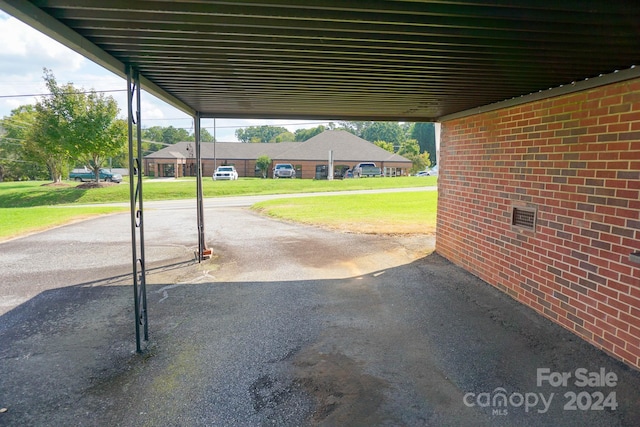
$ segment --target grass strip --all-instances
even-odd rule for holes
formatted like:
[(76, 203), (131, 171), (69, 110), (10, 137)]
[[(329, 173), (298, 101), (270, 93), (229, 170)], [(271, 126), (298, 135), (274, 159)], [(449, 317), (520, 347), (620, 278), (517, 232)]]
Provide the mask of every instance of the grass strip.
[[(203, 179), (203, 197), (220, 197), (246, 195), (284, 194), (317, 192), (436, 186), (436, 177), (396, 177), (394, 178), (368, 178), (326, 181), (322, 180), (242, 178), (236, 181), (214, 181), (208, 177)], [(9, 182), (0, 184), (0, 208), (27, 207), (57, 205), (129, 202), (129, 186), (127, 182), (102, 188), (86, 189), (77, 188), (77, 183), (71, 183), (67, 186), (50, 186), (43, 182)], [(194, 177), (168, 181), (148, 179), (143, 183), (143, 200), (164, 200), (191, 199), (196, 197), (196, 182)]]
[(128, 208), (110, 207), (33, 207), (29, 208), (10, 208), (0, 209), (0, 241), (47, 229), (79, 220), (94, 216), (126, 211)]
[(257, 203), (253, 209), (275, 218), (313, 225), (344, 231), (381, 234), (423, 234), (435, 232), (437, 208), (437, 191), (420, 191), (410, 192), (375, 194), (362, 194), (297, 198), (285, 198)]

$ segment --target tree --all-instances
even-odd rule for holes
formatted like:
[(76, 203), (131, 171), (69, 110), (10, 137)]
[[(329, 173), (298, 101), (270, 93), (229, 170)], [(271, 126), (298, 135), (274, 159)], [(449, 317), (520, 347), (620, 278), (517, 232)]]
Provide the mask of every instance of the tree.
[(408, 158), (408, 156), (415, 156), (420, 154), (420, 148), (417, 140), (413, 139), (408, 139), (403, 141), (399, 148), (398, 153), (399, 154)]
[(82, 163), (91, 166), (98, 183), (99, 181), (99, 170), (105, 166), (105, 162), (111, 157), (115, 156), (124, 151), (127, 143), (127, 123), (123, 120), (116, 120), (119, 110), (117, 103), (113, 97), (91, 92), (80, 100), (81, 109), (71, 123), (72, 127), (74, 145), (70, 150), (71, 154)]
[(142, 129), (142, 139), (158, 142), (163, 142), (164, 134), (163, 136), (164, 128), (160, 126), (153, 126), (153, 127)]
[(39, 163), (28, 154), (27, 147), (28, 143), (27, 138), (32, 125), (36, 119), (36, 115), (35, 108), (30, 105), (25, 105), (12, 110), (11, 115), (3, 118), (0, 122), (0, 182), (7, 180), (12, 181), (26, 179), (46, 179), (48, 174), (46, 166), (44, 162)]
[(142, 148), (144, 152), (155, 152), (160, 150), (167, 145), (164, 141), (164, 132), (165, 128), (158, 126), (153, 126), (153, 127), (142, 129)]
[(417, 140), (413, 139), (409, 139), (404, 142), (397, 153), (401, 155), (412, 161), (412, 166), (409, 173), (414, 173), (429, 167), (431, 163), (428, 152), (420, 153), (420, 148)]
[(287, 131), (276, 136), (274, 142), (278, 143), (283, 142), (290, 142), (294, 141), (295, 137), (296, 136), (292, 133)]
[(405, 134), (399, 123), (395, 122), (372, 122), (364, 128), (362, 134), (359, 136), (368, 141), (378, 141), (378, 140), (390, 142), (395, 146), (401, 145), (406, 138)]
[(316, 128), (304, 129), (299, 129), (295, 131), (295, 141), (302, 142), (307, 140), (325, 131), (327, 129), (324, 125), (320, 125)]
[(428, 151), (420, 154), (412, 159), (412, 166), (411, 173), (415, 173), (419, 171), (424, 170), (427, 168), (431, 167), (432, 163)]
[[(142, 138), (148, 140), (166, 144), (170, 144), (172, 145), (178, 142), (187, 141), (194, 141), (195, 137), (186, 130), (181, 128), (176, 128), (172, 126), (164, 127), (158, 126), (154, 126), (143, 130)], [(201, 132), (201, 137), (204, 136), (211, 135), (203, 128)]]
[(379, 147), (383, 149), (392, 153), (395, 153), (394, 145), (392, 143), (384, 141), (375, 141), (374, 144)]
[(408, 137), (406, 129), (406, 125), (395, 122), (348, 121), (347, 121), (341, 123), (344, 129), (368, 141), (385, 141), (391, 143), (396, 147), (399, 147), (402, 142)]
[(266, 155), (262, 155), (257, 158), (256, 162), (256, 166), (260, 169), (262, 173), (262, 177), (265, 178), (267, 177), (268, 170), (271, 164), (272, 160)]
[(169, 144), (174, 144), (183, 141), (192, 141), (193, 139), (192, 135), (190, 135), (188, 131), (184, 129), (180, 128), (175, 128), (172, 126), (168, 126), (170, 127), (163, 128), (162, 135), (162, 142)]
[(266, 125), (261, 126), (252, 126), (245, 129), (240, 128), (236, 130), (236, 136), (240, 142), (246, 143), (253, 142), (265, 143), (270, 142), (275, 142), (277, 136), (288, 131), (286, 128)]
[[(201, 128), (200, 134), (201, 142), (215, 142), (215, 139), (213, 135), (205, 128)], [(195, 135), (193, 135), (193, 139), (190, 140), (195, 141)]]
[(425, 123), (421, 122), (414, 124), (410, 132), (410, 137), (417, 140), (419, 144), (421, 152), (428, 152), (431, 160), (435, 163), (436, 159), (435, 127), (434, 123)]
[(359, 121), (340, 121), (341, 128), (357, 136), (362, 137), (364, 129), (373, 122)]
[(126, 122), (116, 119), (119, 111), (115, 98), (93, 91), (87, 92), (77, 89), (70, 83), (60, 87), (51, 72), (45, 68), (44, 79), (51, 94), (36, 104), (36, 121), (32, 127), (28, 138), (34, 146), (38, 147), (46, 158), (46, 162), (54, 182), (60, 181), (70, 159), (82, 162), (94, 169), (96, 181), (99, 181), (99, 170), (108, 158), (116, 155), (123, 151), (126, 145)]
[(28, 145), (27, 149), (34, 158), (41, 162), (45, 163), (50, 173), (50, 177), (54, 183), (61, 182), (63, 174), (66, 170), (70, 156), (69, 148), (74, 146), (72, 127), (71, 123), (76, 113), (80, 110), (79, 103), (82, 94), (70, 84), (59, 86), (51, 72), (45, 68), (44, 73), (44, 79), (51, 96), (45, 96), (42, 101), (36, 104), (36, 119), (27, 137)]

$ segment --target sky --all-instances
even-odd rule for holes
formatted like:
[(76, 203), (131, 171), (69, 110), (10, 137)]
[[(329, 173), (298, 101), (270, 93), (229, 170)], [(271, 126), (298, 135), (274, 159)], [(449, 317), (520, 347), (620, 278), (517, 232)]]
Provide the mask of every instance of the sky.
[[(0, 10), (0, 39), (2, 43), (0, 50), (0, 118), (10, 115), (12, 110), (22, 105), (36, 103), (39, 99), (38, 95), (48, 93), (43, 78), (43, 69), (46, 68), (52, 71), (59, 85), (71, 83), (78, 89), (101, 91), (114, 91), (109, 93), (119, 104), (121, 118), (125, 118), (127, 112), (126, 81)], [(300, 128), (312, 128), (329, 122), (292, 120), (236, 119), (215, 119), (215, 128), (213, 119), (203, 119), (202, 124), (211, 134), (215, 133), (217, 142), (237, 142), (235, 132), (239, 127), (268, 125), (281, 126), (293, 132)], [(141, 93), (141, 110), (143, 127), (157, 126), (183, 128), (193, 133), (193, 119), (188, 115), (143, 91)]]

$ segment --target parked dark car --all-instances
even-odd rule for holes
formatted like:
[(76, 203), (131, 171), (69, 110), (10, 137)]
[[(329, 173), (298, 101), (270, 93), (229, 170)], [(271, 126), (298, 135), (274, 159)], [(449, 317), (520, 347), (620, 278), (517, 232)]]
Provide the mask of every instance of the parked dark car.
[[(77, 169), (72, 171), (69, 175), (69, 179), (81, 182), (90, 181), (95, 181), (95, 175), (93, 171), (88, 169)], [(122, 174), (113, 173), (106, 169), (99, 169), (99, 177), (101, 181), (110, 182), (120, 183), (122, 180)]]

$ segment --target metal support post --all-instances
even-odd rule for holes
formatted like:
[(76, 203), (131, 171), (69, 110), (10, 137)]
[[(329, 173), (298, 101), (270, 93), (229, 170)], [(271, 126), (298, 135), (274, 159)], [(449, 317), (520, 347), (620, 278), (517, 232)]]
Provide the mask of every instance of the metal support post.
[(201, 143), (201, 137), (200, 133), (201, 127), (201, 117), (199, 112), (197, 112), (194, 118), (195, 139), (197, 187), (197, 217), (198, 239), (198, 262), (202, 262), (204, 260), (206, 247), (205, 246), (204, 213), (203, 204), (202, 175)]
[[(145, 258), (142, 181), (142, 170), (141, 157), (142, 159), (140, 108), (141, 104), (140, 93), (140, 80), (138, 71), (128, 66), (127, 71), (128, 103), (128, 136), (130, 191), (131, 219), (131, 228), (134, 302), (136, 341), (136, 352), (142, 353), (142, 340), (148, 341), (148, 331)], [(134, 124), (136, 128), (136, 143), (134, 147)], [(136, 105), (136, 110), (134, 115), (134, 96)]]

